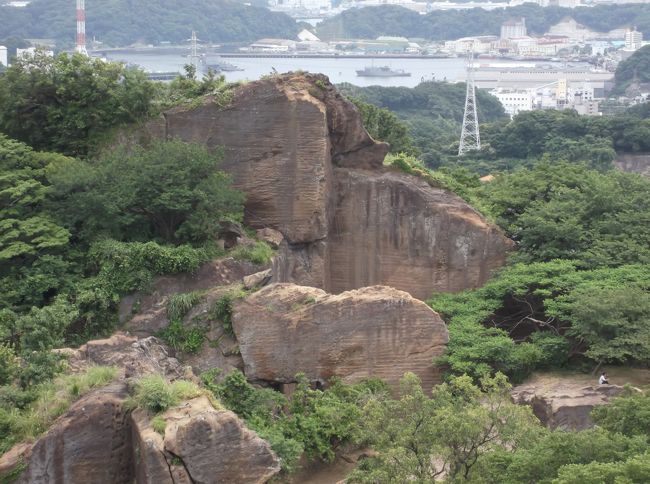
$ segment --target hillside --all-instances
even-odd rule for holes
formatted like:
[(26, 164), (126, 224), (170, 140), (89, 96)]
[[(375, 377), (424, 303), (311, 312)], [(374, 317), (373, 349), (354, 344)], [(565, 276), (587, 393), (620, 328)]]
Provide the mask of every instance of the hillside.
[(616, 28), (636, 25), (646, 36), (650, 35), (650, 5), (640, 4), (613, 6), (597, 6), (592, 8), (572, 9), (556, 7), (547, 7), (543, 8), (533, 4), (526, 4), (520, 6), (504, 9), (486, 10), (482, 9), (438, 11), (423, 15), (398, 6), (382, 6), (348, 10), (334, 17), (325, 20), (317, 26), (317, 34), (324, 39), (349, 38), (375, 38), (382, 35), (400, 36), (440, 41), (480, 35), (499, 35), (501, 23), (513, 17), (525, 17), (529, 33), (540, 35), (548, 31), (549, 27), (568, 16), (596, 31), (607, 31)]
[[(158, 44), (163, 41), (175, 43), (187, 42), (192, 30), (196, 30), (203, 41), (212, 42), (248, 42), (265, 37), (293, 37), (297, 31), (296, 22), (285, 14), (273, 13), (266, 9), (227, 0), (155, 0), (151, 1), (103, 0), (86, 2), (87, 20), (87, 34), (89, 39), (94, 37), (108, 46), (122, 46), (134, 43)], [(0, 37), (49, 38), (56, 39), (60, 47), (70, 46), (74, 43), (75, 23), (75, 2), (66, 0), (35, 0), (24, 8), (0, 7)]]
[[(442, 154), (448, 151), (450, 146), (457, 142), (460, 134), (464, 109), (466, 84), (453, 84), (445, 82), (424, 82), (414, 88), (373, 86), (362, 88), (350, 85), (340, 85), (341, 92), (382, 108), (386, 108), (395, 113), (407, 127), (414, 144), (423, 160), (430, 166), (438, 166), (442, 161)], [(496, 98), (483, 90), (478, 90), (477, 94), (479, 122), (490, 123), (507, 119), (502, 106)], [(458, 149), (451, 147), (451, 153)]]
[[(633, 91), (639, 91), (639, 84), (650, 82), (650, 46), (644, 46), (618, 65), (615, 74), (615, 84), (611, 94), (624, 94), (629, 87)], [(639, 93), (630, 92), (631, 96)]]
[[(487, 484), (542, 482), (561, 484), (650, 482), (650, 391), (623, 385), (650, 383), (650, 179), (615, 170), (608, 160), (616, 150), (647, 151), (649, 125), (638, 117), (580, 118), (573, 112), (535, 111), (486, 126), (486, 151), (456, 160), (455, 166), (433, 171), (412, 154), (395, 152), (365, 129), (364, 119), (386, 139), (406, 140), (404, 126), (392, 112), (359, 102), (359, 109), (322, 75), (299, 72), (272, 75), (249, 83), (228, 84), (222, 77), (178, 78), (167, 84), (154, 84), (140, 71), (82, 55), (18, 59), (0, 79), (0, 481), (17, 484), (229, 482), (310, 482), (310, 471), (336, 466), (338, 483), (343, 460), (349, 483), (460, 482)], [(420, 102), (439, 118), (454, 117), (445, 92), (401, 91), (400, 106), (416, 109)], [(493, 167), (514, 159), (513, 168), (482, 181), (473, 164), (457, 165), (485, 155)], [(612, 369), (609, 383), (593, 374)]]

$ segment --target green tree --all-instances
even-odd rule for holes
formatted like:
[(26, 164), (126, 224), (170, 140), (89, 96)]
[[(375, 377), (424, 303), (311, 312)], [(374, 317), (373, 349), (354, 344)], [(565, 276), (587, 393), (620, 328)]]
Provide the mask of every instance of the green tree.
[(231, 187), (231, 177), (218, 169), (222, 157), (219, 153), (211, 154), (204, 147), (175, 140), (155, 143), (146, 148), (140, 146), (118, 147), (107, 153), (96, 163), (79, 163), (77, 169), (51, 173), (60, 216), (65, 219), (69, 227), (79, 227), (83, 236), (90, 240), (100, 234), (119, 240), (143, 241), (153, 239), (169, 243), (202, 243), (211, 239), (218, 232), (221, 221), (242, 219), (244, 195)]
[(142, 70), (126, 69), (122, 64), (107, 62), (77, 54), (72, 55), (62, 54), (54, 58), (38, 51), (34, 56), (16, 60), (0, 79), (0, 131), (37, 149), (55, 151), (71, 155), (86, 155), (101, 138), (109, 128), (143, 119), (152, 112), (152, 100), (155, 92), (153, 83), (149, 82)]
[(641, 392), (635, 389), (627, 388), (625, 393), (615, 398), (607, 405), (595, 406), (591, 415), (595, 423), (599, 426), (613, 433), (618, 433), (630, 436), (642, 436), (646, 438), (650, 441), (650, 390), (646, 390)]
[(378, 452), (377, 456), (365, 460), (349, 478), (350, 482), (432, 482), (443, 479), (460, 480), (469, 478), (475, 464), (485, 454), (498, 449), (516, 450), (519, 445), (534, 438), (541, 429), (529, 408), (516, 405), (510, 402), (508, 382), (503, 374), (483, 379), (481, 388), (473, 385), (469, 377), (460, 377), (434, 388), (432, 396), (427, 396), (421, 387), (419, 379), (414, 374), (407, 374), (402, 378), (399, 399), (370, 400), (363, 410), (364, 437), (369, 445)]

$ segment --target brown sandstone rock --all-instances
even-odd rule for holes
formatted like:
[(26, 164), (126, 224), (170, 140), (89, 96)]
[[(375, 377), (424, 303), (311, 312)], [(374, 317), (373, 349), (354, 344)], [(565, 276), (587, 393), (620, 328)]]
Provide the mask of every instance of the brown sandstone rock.
[(246, 428), (238, 417), (230, 411), (215, 410), (206, 397), (198, 397), (179, 407), (168, 410), (163, 416), (167, 423), (164, 439), (164, 450), (181, 460), (193, 483), (199, 484), (236, 483), (264, 483), (280, 471), (279, 461), (267, 442), (258, 437), (256, 433)]
[(117, 333), (110, 338), (101, 340), (93, 340), (82, 346), (77, 350), (64, 350), (68, 357), (69, 363), (73, 370), (78, 371), (83, 370), (92, 365), (109, 366), (116, 366), (122, 371), (125, 378), (138, 377), (150, 374), (158, 373), (172, 380), (183, 376), (184, 371), (178, 360), (170, 356), (166, 347), (156, 337), (149, 337), (141, 339), (121, 333)]
[(251, 289), (262, 286), (266, 284), (270, 281), (272, 277), (272, 273), (270, 269), (265, 270), (267, 271), (261, 271), (261, 272), (244, 277), (243, 284), (245, 289)]
[(208, 97), (198, 108), (179, 107), (164, 113), (164, 124), (156, 120), (148, 126), (144, 138), (166, 137), (201, 143), (213, 150), (224, 145), (224, 169), (233, 175), (236, 186), (246, 192), (245, 222), (254, 228), (278, 230), (285, 238), (273, 266), (275, 282), (290, 282), (317, 287), (334, 293), (375, 284), (390, 285), (420, 298), (428, 297), (433, 291), (457, 291), (479, 286), (489, 277), (490, 271), (502, 265), (513, 244), (460, 199), (440, 189), (432, 188), (413, 176), (395, 173), (382, 166), (388, 145), (375, 142), (364, 129), (357, 109), (337, 92), (324, 75), (285, 74), (238, 87), (230, 106), (222, 109)]
[(265, 242), (275, 249), (279, 248), (280, 245), (284, 239), (284, 236), (279, 231), (268, 228), (258, 229), (256, 233), (257, 238)]
[(426, 305), (404, 292), (385, 287), (371, 287), (335, 295), (328, 294), (319, 289), (288, 284), (273, 284), (235, 303), (233, 325), (244, 361), (247, 378), (286, 383), (294, 381), (296, 373), (303, 372), (310, 380), (324, 382), (335, 376), (349, 382), (355, 382), (367, 377), (380, 377), (395, 386), (406, 371), (418, 374), (427, 390), (439, 380), (439, 373), (432, 365), (433, 357), (441, 355), (448, 340), (448, 332), (442, 319)]
[(133, 473), (130, 427), (128, 413), (124, 405), (127, 396), (126, 385), (122, 383), (117, 383), (95, 391), (83, 397), (73, 405), (66, 414), (59, 418), (49, 430), (34, 446), (26, 469), (18, 482), (29, 483), (67, 484), (74, 483), (87, 483), (102, 484), (131, 482)]
[(541, 423), (552, 429), (558, 428), (565, 430), (583, 430), (594, 426), (590, 414), (594, 406), (607, 404), (611, 398), (619, 395), (625, 388), (615, 385), (599, 385), (585, 386), (580, 382), (574, 382), (569, 379), (543, 378), (537, 378), (534, 382), (522, 384), (512, 388), (512, 398), (515, 403), (531, 406), (534, 414), (540, 419)]

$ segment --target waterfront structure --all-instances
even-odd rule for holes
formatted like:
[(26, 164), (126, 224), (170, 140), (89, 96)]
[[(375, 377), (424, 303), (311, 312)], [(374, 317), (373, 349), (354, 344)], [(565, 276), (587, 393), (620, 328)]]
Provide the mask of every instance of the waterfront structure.
[(8, 51), (7, 47), (3, 46), (0, 45), (0, 65), (7, 67), (8, 65)]
[(481, 149), (479, 125), (477, 113), (477, 108), (474, 79), (474, 53), (470, 50), (467, 55), (466, 93), (466, 100), (461, 135), (459, 145), (458, 156), (461, 156), (470, 151)]
[(500, 34), (500, 38), (504, 40), (515, 38), (526, 37), (527, 35), (527, 30), (525, 20), (523, 17), (518, 19), (511, 19), (504, 22), (501, 26)]
[(87, 56), (88, 54), (86, 46), (85, 11), (85, 0), (77, 0), (76, 15), (76, 23), (77, 27), (76, 40), (76, 45), (75, 50), (76, 52)]

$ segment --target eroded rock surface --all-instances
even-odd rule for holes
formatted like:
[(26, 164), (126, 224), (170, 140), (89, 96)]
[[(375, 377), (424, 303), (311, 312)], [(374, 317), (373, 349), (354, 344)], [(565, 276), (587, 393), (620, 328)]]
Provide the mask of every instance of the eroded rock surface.
[(284, 236), (274, 267), (274, 282), (290, 282), (317, 287), (335, 293), (375, 284), (390, 285), (423, 299), (435, 291), (456, 291), (479, 286), (488, 278), (491, 270), (502, 265), (513, 244), (459, 198), (443, 190), (433, 188), (413, 176), (397, 173), (382, 165), (388, 145), (375, 142), (364, 129), (357, 109), (338, 93), (324, 75), (287, 74), (238, 87), (231, 105), (223, 109), (209, 97), (197, 108), (178, 107), (163, 114), (163, 118), (149, 123), (143, 138), (166, 137), (201, 143), (213, 150), (224, 146), (223, 168), (233, 175), (235, 185), (246, 193), (245, 222), (254, 228), (277, 230)]
[(177, 359), (169, 355), (168, 349), (161, 341), (154, 337), (139, 338), (121, 333), (117, 333), (108, 339), (93, 340), (75, 350), (67, 349), (63, 351), (68, 358), (69, 364), (73, 370), (78, 371), (84, 370), (91, 366), (115, 366), (121, 371), (124, 378), (139, 377), (151, 374), (158, 373), (170, 379), (174, 379), (182, 377), (184, 373), (182, 366)]
[(447, 329), (442, 319), (425, 304), (411, 297), (408, 293), (390, 288), (377, 286), (332, 295), (316, 288), (284, 284), (272, 284), (236, 303), (233, 319), (233, 324), (248, 378), (253, 379), (287, 383), (294, 381), (296, 373), (303, 372), (310, 380), (325, 382), (335, 375), (350, 383), (369, 377), (378, 377), (395, 386), (406, 371), (418, 374), (427, 390), (439, 380), (439, 373), (432, 365), (433, 358), (442, 354), (448, 339)]
[(185, 407), (180, 408), (167, 415), (168, 423), (164, 441), (165, 448), (181, 459), (194, 482), (201, 484), (232, 482), (263, 483), (280, 471), (279, 461), (267, 442), (258, 437), (256, 433), (246, 428), (233, 412), (225, 411), (216, 412), (204, 396)]
[(532, 382), (516, 386), (512, 391), (512, 398), (515, 403), (531, 406), (534, 414), (539, 418), (541, 423), (552, 429), (575, 430), (583, 430), (594, 426), (590, 414), (594, 406), (607, 404), (610, 400), (623, 392), (624, 388), (616, 385), (594, 385), (586, 386), (582, 383), (553, 378), (549, 379), (539, 378)]
[(62, 484), (75, 483), (96, 483), (101, 484), (131, 482), (133, 474), (133, 466), (129, 414), (124, 404), (128, 395), (126, 385), (122, 383), (117, 383), (94, 391), (80, 399), (65, 413), (33, 447), (25, 470), (18, 482), (31, 484), (36, 483)]

